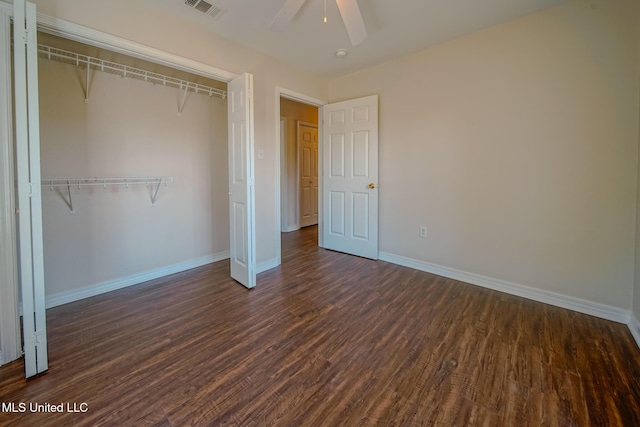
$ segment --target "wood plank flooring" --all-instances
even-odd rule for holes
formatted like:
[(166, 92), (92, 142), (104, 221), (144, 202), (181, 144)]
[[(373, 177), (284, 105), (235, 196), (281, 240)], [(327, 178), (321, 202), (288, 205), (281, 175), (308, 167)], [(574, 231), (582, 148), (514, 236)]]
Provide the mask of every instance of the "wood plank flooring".
[(259, 276), (257, 288), (249, 291), (229, 279), (228, 262), (222, 262), (48, 310), (50, 371), (36, 378), (24, 381), (22, 360), (0, 368), (0, 402), (88, 405), (85, 413), (0, 413), (0, 426), (487, 426), (640, 426), (640, 352), (626, 326), (391, 264), (344, 255), (318, 248), (315, 227), (283, 235), (283, 265)]

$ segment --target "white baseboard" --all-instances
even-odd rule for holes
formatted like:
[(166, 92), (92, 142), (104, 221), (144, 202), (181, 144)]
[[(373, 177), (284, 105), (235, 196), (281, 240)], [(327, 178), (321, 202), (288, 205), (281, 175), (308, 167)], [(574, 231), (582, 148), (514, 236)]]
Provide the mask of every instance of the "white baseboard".
[(580, 299), (501, 280), (459, 270), (384, 252), (379, 252), (379, 259), (385, 261), (427, 272), (479, 286), (563, 308), (628, 325), (630, 315), (629, 311), (619, 308)]
[(277, 257), (272, 259), (261, 263), (256, 266), (256, 274), (258, 274), (276, 267), (280, 265), (280, 264)]
[(172, 265), (138, 274), (96, 284), (87, 286), (69, 291), (57, 293), (46, 297), (46, 308), (49, 308), (65, 304), (137, 284), (162, 277), (191, 269), (229, 258), (229, 251), (225, 251)]
[(3, 353), (1, 349), (0, 350), (0, 366), (3, 366), (5, 364), (4, 359)]
[(280, 231), (285, 232), (290, 232), (299, 230), (301, 228), (297, 225), (292, 225), (285, 227)]
[(633, 313), (631, 313), (630, 318), (630, 319), (627, 325), (638, 346), (639, 348), (640, 346), (640, 323), (637, 318)]

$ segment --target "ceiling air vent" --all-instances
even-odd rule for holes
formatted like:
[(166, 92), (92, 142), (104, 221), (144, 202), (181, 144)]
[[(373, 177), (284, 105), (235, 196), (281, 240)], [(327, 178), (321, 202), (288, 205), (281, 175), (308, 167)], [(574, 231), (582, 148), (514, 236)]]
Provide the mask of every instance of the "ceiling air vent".
[(184, 4), (201, 12), (206, 14), (214, 19), (218, 18), (226, 12), (226, 10), (205, 0), (185, 0)]

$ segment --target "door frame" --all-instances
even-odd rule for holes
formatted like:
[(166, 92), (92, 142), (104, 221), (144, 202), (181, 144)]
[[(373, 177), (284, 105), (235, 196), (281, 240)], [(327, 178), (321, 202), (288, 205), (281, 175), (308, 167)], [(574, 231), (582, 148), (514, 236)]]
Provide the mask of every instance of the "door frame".
[[(281, 98), (289, 99), (294, 101), (313, 106), (318, 108), (318, 133), (319, 153), (321, 149), (322, 137), (322, 107), (328, 103), (327, 101), (309, 96), (305, 94), (285, 88), (280, 86), (276, 86), (274, 125), (275, 132), (276, 150), (275, 158), (277, 163), (276, 168), (276, 213), (276, 228), (277, 232), (276, 241), (277, 265), (281, 265), (282, 255), (281, 237), (282, 229), (282, 168), (287, 166), (283, 156), (286, 149), (282, 145), (280, 126), (281, 115), (280, 106), (280, 102)], [(318, 225), (318, 246), (323, 247), (322, 235), (323, 227), (321, 216), (319, 214)], [(319, 190), (318, 211), (322, 212), (322, 180), (319, 179)], [(319, 173), (322, 169), (322, 160), (320, 155), (318, 162)]]
[[(297, 120), (296, 123), (296, 214), (298, 229), (302, 228), (301, 219), (301, 211), (300, 207), (301, 203), (300, 182), (300, 174), (301, 170), (300, 157), (300, 126), (304, 126), (314, 128), (318, 131), (318, 139), (320, 138), (320, 126), (313, 123)], [(320, 159), (318, 154), (318, 179), (320, 182)], [(320, 141), (318, 140), (318, 151), (320, 154)], [(318, 212), (320, 212), (320, 205), (318, 205)], [(318, 191), (320, 191), (320, 187), (319, 185)], [(318, 198), (321, 198), (320, 193)], [(321, 216), (318, 213), (318, 218)]]

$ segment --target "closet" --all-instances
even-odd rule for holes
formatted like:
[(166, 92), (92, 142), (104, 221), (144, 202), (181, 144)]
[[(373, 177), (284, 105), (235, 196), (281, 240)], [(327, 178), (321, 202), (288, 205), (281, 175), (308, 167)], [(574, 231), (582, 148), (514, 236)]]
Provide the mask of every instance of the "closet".
[(227, 113), (226, 84), (112, 52), (46, 34), (39, 33), (39, 65), (42, 190), (46, 288), (48, 307), (77, 299), (80, 292), (100, 292), (120, 287), (125, 284), (222, 259), (228, 256), (229, 236), (227, 161)]
[[(248, 73), (239, 75), (199, 62), (46, 15), (36, 15), (35, 4), (21, 0), (14, 0), (13, 5), (0, 1), (0, 86), (0, 122), (0, 161), (2, 168), (0, 224), (2, 233), (0, 300), (0, 365), (20, 357), (20, 328), (17, 309), (22, 308), (26, 375), (30, 376), (47, 369), (46, 308), (59, 305), (228, 258), (232, 278), (247, 287), (255, 287), (255, 216), (253, 118), (253, 76)], [(17, 279), (21, 281), (22, 301), (18, 302)], [(11, 52), (11, 19), (13, 23), (13, 62)]]

